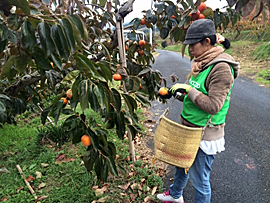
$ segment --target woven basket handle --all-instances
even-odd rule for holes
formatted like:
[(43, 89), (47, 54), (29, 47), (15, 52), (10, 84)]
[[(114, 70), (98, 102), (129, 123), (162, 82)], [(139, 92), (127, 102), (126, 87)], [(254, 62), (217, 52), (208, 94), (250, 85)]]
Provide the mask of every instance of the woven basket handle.
[[(170, 114), (170, 108), (172, 104), (177, 98), (175, 96), (173, 100), (169, 105), (164, 111), (159, 118), (159, 122), (163, 116), (167, 116), (166, 117)], [(204, 127), (203, 128), (202, 130), (204, 135), (204, 132), (207, 126), (212, 127), (213, 127), (213, 125), (211, 121), (213, 116), (212, 114), (211, 116)], [(179, 96), (181, 96), (180, 94)]]

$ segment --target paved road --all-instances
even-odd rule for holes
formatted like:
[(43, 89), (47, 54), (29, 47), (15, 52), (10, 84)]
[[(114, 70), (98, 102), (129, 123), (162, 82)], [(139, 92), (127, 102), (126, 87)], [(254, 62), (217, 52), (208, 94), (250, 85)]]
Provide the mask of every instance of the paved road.
[[(226, 151), (217, 155), (212, 168), (211, 178), (212, 192), (212, 203), (266, 203), (270, 202), (270, 116), (270, 89), (260, 86), (248, 79), (240, 76), (235, 82), (234, 88), (232, 92), (231, 100), (231, 104), (227, 118), (225, 130), (226, 147)], [(181, 57), (178, 53), (161, 50), (159, 50), (160, 55), (157, 57), (156, 62), (153, 66), (154, 69), (158, 69), (165, 77), (174, 73), (179, 76), (180, 83), (186, 81), (185, 76), (189, 73), (190, 65), (189, 59)], [(172, 106), (170, 117), (171, 119), (179, 122), (179, 117), (182, 107), (181, 102), (175, 101)], [(156, 101), (152, 103), (151, 111), (155, 114), (154, 119), (157, 119), (159, 114), (168, 106)], [(192, 187), (189, 182), (184, 192), (185, 202), (189, 203), (193, 202)], [(170, 172), (164, 181), (166, 191), (172, 182), (169, 179), (173, 177), (174, 171), (174, 167), (169, 167)], [(168, 79), (168, 87), (172, 84)], [(150, 147), (153, 147), (153, 143), (149, 143)]]

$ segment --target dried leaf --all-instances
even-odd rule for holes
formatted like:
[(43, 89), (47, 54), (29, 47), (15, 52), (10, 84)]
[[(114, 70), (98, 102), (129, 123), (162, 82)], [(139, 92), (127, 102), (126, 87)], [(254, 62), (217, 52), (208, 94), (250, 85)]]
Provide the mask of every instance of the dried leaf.
[(16, 189), (17, 194), (18, 193), (22, 190), (24, 189), (24, 187), (20, 187)]
[(131, 185), (131, 189), (134, 190), (142, 190), (141, 184), (140, 186), (138, 183), (134, 183)]
[(8, 199), (9, 198), (6, 197), (2, 198), (0, 202), (8, 201)]
[(37, 198), (36, 201), (37, 202), (44, 199), (48, 197), (49, 196), (41, 196)]
[(148, 203), (149, 201), (149, 203), (155, 201), (155, 198), (152, 196), (148, 196), (144, 199), (144, 203)]
[(66, 155), (67, 154), (61, 153), (56, 156), (56, 161), (60, 161), (64, 159)]
[(118, 185), (118, 189), (119, 188), (123, 190), (127, 190), (130, 185), (130, 182), (124, 185)]
[(107, 202), (105, 201), (109, 198), (107, 196), (105, 197), (100, 198), (97, 202)]
[(36, 179), (32, 176), (30, 175), (25, 179), (29, 182), (30, 182)]
[(64, 162), (71, 162), (76, 160), (73, 158), (63, 158), (65, 159), (58, 161), (58, 160), (54, 163), (56, 164), (60, 164)]
[(4, 167), (2, 168), (0, 168), (0, 173), (11, 173)]
[(134, 202), (135, 202), (137, 195), (132, 193), (131, 192), (130, 197), (133, 203)]
[(41, 163), (41, 166), (44, 168), (48, 167), (50, 165), (46, 163)]
[(156, 185), (152, 190), (151, 195), (154, 195), (156, 192), (158, 187)]
[(38, 171), (35, 172), (36, 178), (37, 179), (42, 177), (42, 173)]
[(41, 183), (38, 187), (38, 189), (44, 188), (46, 185), (46, 183)]
[(96, 189), (95, 191), (95, 195), (97, 196), (101, 196), (100, 195), (104, 194), (104, 193), (107, 189), (107, 187), (105, 186), (100, 189)]

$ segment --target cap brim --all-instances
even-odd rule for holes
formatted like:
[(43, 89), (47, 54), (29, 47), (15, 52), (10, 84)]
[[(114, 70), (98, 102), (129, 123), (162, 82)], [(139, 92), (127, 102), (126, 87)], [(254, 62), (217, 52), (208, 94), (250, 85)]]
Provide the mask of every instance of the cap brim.
[(200, 41), (202, 39), (187, 39), (182, 43), (185, 45), (195, 44), (196, 43)]

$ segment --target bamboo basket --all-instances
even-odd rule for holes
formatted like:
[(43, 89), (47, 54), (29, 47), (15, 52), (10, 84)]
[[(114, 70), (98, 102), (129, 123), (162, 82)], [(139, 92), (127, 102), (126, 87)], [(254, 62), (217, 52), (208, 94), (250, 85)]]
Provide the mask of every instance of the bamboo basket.
[(163, 114), (160, 119), (159, 125), (156, 131), (155, 136), (154, 144), (155, 158), (156, 158), (171, 165), (177, 166), (181, 168), (185, 168), (187, 169), (191, 167), (194, 161), (199, 148), (199, 147), (203, 132), (205, 128), (198, 128), (188, 127), (178, 123), (169, 119)]

